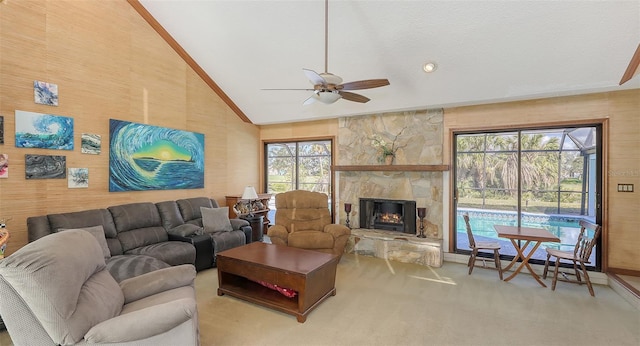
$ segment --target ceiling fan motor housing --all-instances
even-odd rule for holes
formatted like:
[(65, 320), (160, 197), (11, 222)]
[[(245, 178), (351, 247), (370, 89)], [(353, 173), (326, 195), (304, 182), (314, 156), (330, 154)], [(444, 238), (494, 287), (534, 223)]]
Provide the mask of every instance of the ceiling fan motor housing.
[(318, 74), (326, 81), (326, 84), (330, 84), (337, 85), (341, 84), (343, 80), (340, 77), (330, 73), (324, 72), (326, 73), (322, 73)]

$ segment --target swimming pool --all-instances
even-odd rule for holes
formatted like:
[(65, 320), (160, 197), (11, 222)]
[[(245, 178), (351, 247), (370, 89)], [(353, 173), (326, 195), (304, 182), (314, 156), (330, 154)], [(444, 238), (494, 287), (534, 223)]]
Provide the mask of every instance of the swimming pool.
[[(466, 233), (466, 226), (462, 215), (468, 212), (472, 230), (477, 240), (499, 240), (503, 245), (500, 254), (511, 255), (515, 255), (515, 251), (510, 241), (498, 237), (493, 225), (517, 225), (517, 216), (516, 212), (507, 211), (472, 209), (458, 208), (457, 213), (456, 231), (457, 237), (457, 249), (468, 249), (468, 239)], [(580, 227), (579, 222), (583, 219), (594, 223), (594, 219), (586, 216), (568, 215), (551, 215), (527, 213), (522, 213), (522, 226), (529, 227), (543, 228), (549, 231), (560, 239), (561, 243), (542, 243), (532, 258), (542, 260), (546, 260), (546, 253), (545, 248), (559, 249), (564, 251), (573, 250), (580, 232)], [(595, 257), (595, 250), (591, 255)]]

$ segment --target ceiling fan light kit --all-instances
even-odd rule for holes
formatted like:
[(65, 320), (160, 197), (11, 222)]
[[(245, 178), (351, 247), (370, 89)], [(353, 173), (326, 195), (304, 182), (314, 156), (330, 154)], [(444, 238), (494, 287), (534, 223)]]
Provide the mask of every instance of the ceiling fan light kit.
[(343, 97), (336, 91), (326, 91), (322, 92), (320, 92), (314, 96), (317, 97), (320, 102), (327, 104), (331, 104), (339, 100), (339, 99)]

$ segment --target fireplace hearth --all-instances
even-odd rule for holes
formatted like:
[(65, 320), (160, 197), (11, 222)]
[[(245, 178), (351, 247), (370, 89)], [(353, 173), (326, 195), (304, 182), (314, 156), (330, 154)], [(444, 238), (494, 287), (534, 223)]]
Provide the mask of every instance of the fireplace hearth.
[(396, 200), (384, 199), (360, 198), (359, 204), (360, 206), (360, 227), (364, 228), (385, 230), (411, 234), (416, 234), (416, 202), (409, 200)]

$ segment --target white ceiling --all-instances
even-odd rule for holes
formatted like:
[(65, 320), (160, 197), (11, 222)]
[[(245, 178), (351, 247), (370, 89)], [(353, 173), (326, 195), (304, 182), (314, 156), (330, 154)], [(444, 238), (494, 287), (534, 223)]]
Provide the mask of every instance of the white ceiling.
[[(329, 1), (329, 26), (328, 71), (343, 78), (344, 82), (387, 77), (391, 84), (385, 87), (355, 91), (372, 99), (364, 104), (342, 100), (330, 105), (316, 103), (306, 106), (301, 103), (311, 95), (309, 91), (269, 91), (265, 88), (312, 88), (302, 72), (303, 68), (324, 72), (324, 1), (162, 0), (138, 0), (209, 75), (254, 124), (267, 124), (321, 119), (402, 110), (448, 107), (636, 88), (640, 88), (640, 75), (619, 87), (619, 82), (640, 41), (640, 1), (401, 1)], [(429, 60), (438, 63), (437, 71), (426, 75), (421, 66)]]

